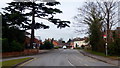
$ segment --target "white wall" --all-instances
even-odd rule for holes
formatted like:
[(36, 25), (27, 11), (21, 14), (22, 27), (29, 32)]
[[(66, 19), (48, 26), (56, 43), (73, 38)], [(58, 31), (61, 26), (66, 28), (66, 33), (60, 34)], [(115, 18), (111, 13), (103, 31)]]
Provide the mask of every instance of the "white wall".
[(81, 41), (74, 41), (74, 46), (75, 48), (77, 43), (78, 47), (81, 47), (82, 45), (86, 45), (85, 40)]

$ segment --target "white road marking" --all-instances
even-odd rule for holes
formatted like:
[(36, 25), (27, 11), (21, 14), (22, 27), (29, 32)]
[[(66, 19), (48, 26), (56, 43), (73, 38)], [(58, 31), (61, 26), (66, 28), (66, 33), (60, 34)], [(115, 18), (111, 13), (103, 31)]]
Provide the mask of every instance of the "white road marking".
[(68, 63), (72, 66), (75, 66), (69, 61), (68, 59)]
[[(75, 55), (73, 56), (75, 57), (80, 60), (82, 60), (80, 61), (78, 62), (82, 63), (80, 62), (83, 61), (82, 62), (86, 60), (82, 59), (79, 57)], [(90, 66), (88, 64), (84, 64), (86, 66)]]
[(68, 56), (69, 55), (66, 55), (66, 59), (67, 59), (69, 64), (72, 66), (75, 66), (69, 61)]
[(89, 65), (85, 64), (83, 65), (87, 66)]

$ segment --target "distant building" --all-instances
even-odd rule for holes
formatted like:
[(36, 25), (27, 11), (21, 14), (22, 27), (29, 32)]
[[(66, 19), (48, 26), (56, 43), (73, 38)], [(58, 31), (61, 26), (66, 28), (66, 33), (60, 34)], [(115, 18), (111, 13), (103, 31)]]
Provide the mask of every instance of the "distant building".
[(50, 38), (44, 40), (46, 41), (47, 40), (53, 44), (55, 48), (56, 47), (62, 47), (61, 43), (56, 40), (53, 39), (55, 38), (50, 39)]
[(120, 27), (117, 27), (116, 30), (118, 36), (120, 39)]
[(53, 45), (54, 43), (54, 47), (60, 46), (59, 45), (59, 43), (55, 40), (52, 41)]
[(83, 44), (84, 46), (88, 44), (85, 42), (85, 38), (75, 38), (70, 42), (70, 46), (72, 46), (72, 48), (81, 47)]
[[(30, 42), (31, 38), (30, 37), (30, 33), (29, 32), (25, 32), (26, 37), (25, 38), (24, 45), (25, 43), (25, 47), (27, 50), (30, 46)], [(39, 47), (42, 43), (43, 45), (42, 40), (38, 40), (37, 38), (34, 38), (34, 44), (33, 42), (34, 48), (37, 47)]]

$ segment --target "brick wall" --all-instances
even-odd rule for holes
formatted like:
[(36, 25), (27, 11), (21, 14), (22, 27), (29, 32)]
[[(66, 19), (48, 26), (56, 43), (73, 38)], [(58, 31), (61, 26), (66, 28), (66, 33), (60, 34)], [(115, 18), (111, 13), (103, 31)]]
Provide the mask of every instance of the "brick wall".
[(36, 49), (28, 49), (26, 50), (25, 50), (21, 52), (8, 52), (2, 53), (2, 57), (4, 58), (5, 57), (9, 57), (22, 56), (35, 54), (39, 53), (38, 52), (38, 50)]

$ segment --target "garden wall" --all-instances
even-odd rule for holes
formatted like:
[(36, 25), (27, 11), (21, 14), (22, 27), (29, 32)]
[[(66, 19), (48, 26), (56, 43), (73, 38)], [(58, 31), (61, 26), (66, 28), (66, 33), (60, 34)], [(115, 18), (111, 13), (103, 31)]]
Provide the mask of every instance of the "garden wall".
[(11, 57), (21, 56), (30, 55), (37, 54), (38, 52), (38, 50), (36, 49), (28, 49), (26, 50), (25, 50), (21, 52), (8, 52), (2, 53), (2, 58)]

